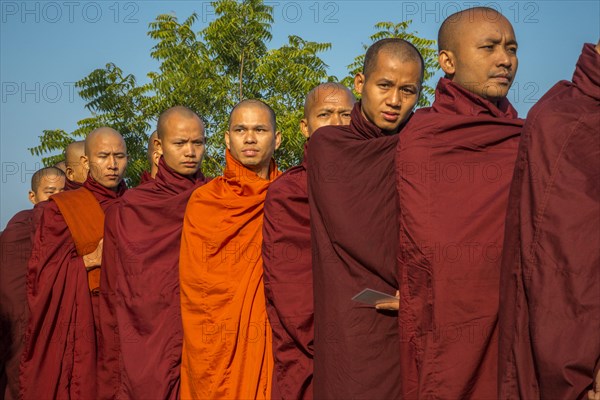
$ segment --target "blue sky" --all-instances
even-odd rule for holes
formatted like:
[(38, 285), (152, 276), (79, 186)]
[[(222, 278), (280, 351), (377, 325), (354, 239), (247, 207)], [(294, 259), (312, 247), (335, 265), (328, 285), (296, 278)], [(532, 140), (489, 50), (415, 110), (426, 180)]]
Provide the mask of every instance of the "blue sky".
[[(38, 144), (38, 137), (44, 129), (62, 129), (72, 132), (78, 120), (89, 116), (72, 83), (109, 62), (113, 62), (127, 73), (134, 73), (140, 82), (147, 80), (145, 74), (158, 68), (148, 54), (154, 43), (147, 35), (148, 24), (161, 13), (174, 13), (181, 21), (195, 11), (199, 14), (196, 31), (202, 30), (215, 15), (209, 1), (18, 1), (0, 0), (0, 160), (1, 170), (0, 193), (0, 229), (4, 228), (9, 219), (18, 211), (30, 207), (27, 197), (31, 175), (41, 166), (41, 159), (30, 155), (28, 148)], [(378, 1), (355, 0), (349, 1), (279, 1), (266, 2), (274, 7), (273, 39), (270, 46), (277, 47), (286, 42), (289, 34), (298, 35), (307, 40), (332, 43), (332, 49), (321, 56), (330, 67), (329, 73), (340, 78), (346, 75), (346, 66), (363, 51), (362, 44), (368, 44), (376, 22), (414, 20), (410, 28), (424, 38), (435, 39), (440, 23), (453, 12), (474, 6), (484, 5), (498, 9), (513, 23), (519, 44), (519, 70), (509, 96), (521, 116), (525, 116), (531, 106), (558, 80), (570, 79), (584, 42), (597, 42), (600, 35), (600, 6), (598, 0), (576, 1)]]

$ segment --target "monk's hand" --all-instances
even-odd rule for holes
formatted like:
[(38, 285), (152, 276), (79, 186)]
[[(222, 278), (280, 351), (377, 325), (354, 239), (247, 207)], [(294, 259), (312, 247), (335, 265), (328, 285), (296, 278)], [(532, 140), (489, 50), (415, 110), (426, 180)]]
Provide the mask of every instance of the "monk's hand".
[(83, 256), (84, 265), (88, 271), (95, 268), (100, 267), (102, 259), (103, 245), (103, 239), (101, 239), (97, 247), (93, 252)]
[(398, 300), (394, 301), (384, 301), (376, 304), (375, 307), (378, 310), (388, 310), (397, 311), (399, 310), (399, 291), (397, 291), (395, 296)]
[(594, 384), (593, 389), (588, 391), (588, 400), (600, 400), (600, 370), (599, 370), (596, 375), (596, 376)]

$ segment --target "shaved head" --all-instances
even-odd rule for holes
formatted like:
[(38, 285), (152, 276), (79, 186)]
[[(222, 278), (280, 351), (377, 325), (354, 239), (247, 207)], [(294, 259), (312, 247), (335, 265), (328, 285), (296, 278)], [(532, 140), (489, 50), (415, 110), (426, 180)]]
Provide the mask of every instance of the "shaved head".
[(114, 129), (109, 127), (101, 127), (94, 130), (88, 134), (84, 143), (84, 151), (85, 155), (89, 157), (95, 151), (94, 147), (100, 139), (111, 137), (118, 139), (124, 143), (124, 139), (120, 133)]
[(185, 176), (192, 176), (196, 174), (200, 168), (204, 154), (205, 148), (204, 124), (201, 118), (193, 111), (187, 107), (179, 106), (175, 106), (165, 111), (160, 115), (157, 126), (158, 137), (154, 141), (156, 148), (156, 152), (163, 160), (165, 164), (179, 174)]
[(168, 109), (162, 113), (159, 117), (157, 125), (157, 129), (158, 139), (164, 139), (166, 131), (167, 121), (174, 116), (185, 118), (191, 118), (198, 119), (203, 126), (203, 123), (199, 116), (195, 112), (188, 108), (184, 106), (175, 106)]
[(320, 84), (312, 89), (307, 95), (304, 104), (304, 118), (308, 118), (311, 110), (316, 104), (321, 102), (328, 103), (339, 103), (338, 97), (342, 97), (353, 105), (356, 100), (351, 90), (342, 84), (337, 82), (328, 82)]
[(66, 147), (65, 152), (65, 162), (67, 166), (80, 163), (80, 157), (84, 155), (85, 151), (84, 147), (85, 143), (84, 141), (76, 141), (71, 143)]
[(98, 183), (106, 188), (116, 191), (118, 188), (123, 178), (128, 160), (126, 144), (121, 134), (112, 128), (106, 127), (102, 127), (94, 130), (86, 137), (85, 144), (85, 155), (82, 160), (91, 177)]
[(484, 7), (475, 7), (451, 15), (443, 22), (438, 34), (438, 42), (439, 48), (438, 61), (447, 79), (467, 90), (497, 105), (505, 99), (513, 82), (518, 69), (518, 45), (512, 24), (502, 14), (492, 8)]
[(416, 47), (409, 42), (399, 38), (387, 38), (376, 42), (368, 48), (365, 56), (363, 68), (363, 73), (367, 79), (377, 64), (378, 56), (383, 52), (404, 63), (407, 62), (418, 62), (421, 67), (421, 79), (423, 78), (425, 65), (422, 56)]
[(439, 29), (438, 36), (438, 51), (446, 50), (456, 52), (459, 42), (462, 37), (464, 30), (469, 28), (469, 25), (477, 20), (483, 19), (492, 22), (496, 22), (500, 19), (507, 19), (495, 9), (487, 7), (475, 7), (463, 10), (453, 14), (446, 18)]
[(329, 82), (318, 85), (309, 92), (305, 100), (304, 107), (304, 117), (300, 122), (300, 130), (304, 137), (308, 138), (319, 128), (323, 126), (334, 125), (348, 125), (350, 122), (350, 116), (356, 100), (352, 92), (342, 84), (334, 82)]
[(243, 100), (236, 105), (235, 105), (230, 114), (229, 124), (230, 128), (231, 126), (232, 117), (237, 110), (246, 107), (257, 107), (262, 108), (269, 113), (273, 129), (276, 131), (277, 129), (276, 120), (276, 116), (274, 110), (268, 105), (264, 102), (260, 100), (254, 99), (247, 99)]
[(52, 167), (58, 168), (65, 173), (66, 173), (66, 163), (65, 161), (61, 161), (57, 163)]
[(39, 170), (32, 176), (31, 183), (31, 189), (29, 192), (29, 199), (34, 205), (42, 201), (46, 201), (52, 195), (63, 191), (65, 184), (65, 175), (62, 170), (55, 167), (46, 167)]
[(71, 181), (79, 183), (83, 183), (87, 177), (87, 171), (84, 167), (81, 159), (85, 154), (85, 141), (76, 141), (71, 143), (66, 147), (65, 151), (66, 177)]

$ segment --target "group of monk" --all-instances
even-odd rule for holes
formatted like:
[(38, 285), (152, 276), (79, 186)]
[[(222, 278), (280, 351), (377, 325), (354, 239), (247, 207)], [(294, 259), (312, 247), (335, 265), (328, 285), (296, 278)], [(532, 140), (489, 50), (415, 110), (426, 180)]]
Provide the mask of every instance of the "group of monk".
[[(517, 41), (511, 23), (493, 8), (475, 7), (447, 17), (439, 31), (439, 64), (445, 76), (438, 81), (433, 106), (413, 111), (422, 92), (425, 64), (417, 48), (403, 39), (382, 39), (367, 49), (363, 69), (354, 82), (360, 101), (343, 85), (331, 82), (318, 85), (307, 94), (299, 130), (307, 138), (302, 163), (281, 174), (272, 156), (282, 140), (273, 109), (259, 99), (242, 100), (230, 113), (223, 175), (209, 179), (200, 172), (206, 144), (203, 118), (184, 106), (175, 106), (161, 113), (147, 150), (151, 170), (143, 174), (141, 185), (128, 190), (123, 178), (129, 157), (122, 134), (109, 127), (98, 128), (66, 148), (64, 164), (41, 169), (33, 175), (29, 199), (35, 206), (14, 216), (0, 237), (2, 253), (0, 266), (2, 399), (600, 399), (600, 45), (585, 44), (572, 80), (558, 82), (531, 110), (525, 122), (506, 98), (518, 68)], [(371, 288), (372, 302), (356, 295)]]

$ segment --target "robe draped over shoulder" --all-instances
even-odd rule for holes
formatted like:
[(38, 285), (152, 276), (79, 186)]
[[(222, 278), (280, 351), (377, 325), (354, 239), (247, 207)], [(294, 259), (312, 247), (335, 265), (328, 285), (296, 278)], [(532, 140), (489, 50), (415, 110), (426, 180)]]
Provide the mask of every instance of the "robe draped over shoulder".
[(160, 158), (157, 178), (128, 191), (106, 213), (101, 282), (100, 311), (100, 345), (98, 361), (99, 384), (98, 389), (98, 398), (163, 399), (175, 399), (179, 397), (179, 373), (181, 358), (182, 333), (179, 288), (179, 258), (181, 234), (185, 209), (192, 192), (207, 181), (201, 173), (188, 177), (176, 173)]
[(364, 117), (357, 102), (352, 111), (350, 126), (328, 126), (320, 128), (311, 136), (308, 157), (308, 193), (310, 209), (313, 272), (314, 276), (314, 398), (322, 399), (398, 399), (400, 374), (398, 348), (397, 313), (377, 311), (374, 307), (352, 301), (352, 297), (368, 287), (394, 296), (398, 287), (396, 276), (397, 223), (397, 197), (394, 181), (394, 154), (399, 135), (386, 135)]
[(600, 56), (591, 44), (586, 44), (579, 59), (572, 81), (561, 81), (551, 88), (530, 111), (525, 125), (509, 201), (502, 269), (500, 312), (499, 395), (503, 399), (586, 399), (600, 365), (600, 62)]
[[(89, 191), (102, 210), (106, 210), (126, 189), (124, 181), (116, 191), (108, 190), (89, 177), (82, 188), (57, 194), (43, 207), (33, 241), (32, 255), (29, 261), (27, 276), (27, 296), (30, 312), (20, 370), (20, 397), (24, 399), (57, 398), (90, 399), (96, 397), (96, 353), (97, 349), (94, 313), (95, 296), (91, 294), (88, 276), (82, 257), (78, 252), (73, 235), (54, 198), (59, 195), (67, 206), (69, 197), (79, 196), (78, 191)], [(88, 212), (85, 207), (76, 211), (82, 214)]]
[(497, 325), (500, 266), (507, 201), (523, 121), (505, 98), (497, 106), (442, 77), (438, 84), (433, 107), (418, 110), (400, 136), (396, 154), (396, 174), (400, 213), (398, 250), (400, 294), (399, 319), (403, 398), (493, 399), (497, 393), (498, 333)]
[(239, 163), (227, 151), (224, 175), (197, 189), (191, 196), (185, 213), (180, 256), (180, 283), (183, 331), (183, 344), (181, 374), (181, 399), (270, 399), (273, 363), (271, 333), (266, 311), (261, 251), (264, 201), (270, 182), (280, 174), (272, 161), (268, 179), (263, 179)]
[(262, 251), (267, 312), (273, 333), (273, 343), (274, 365), (272, 399), (313, 399), (312, 387), (314, 324), (311, 246), (310, 233), (310, 224), (307, 185), (307, 141), (302, 164), (287, 171), (270, 185), (265, 201)]

